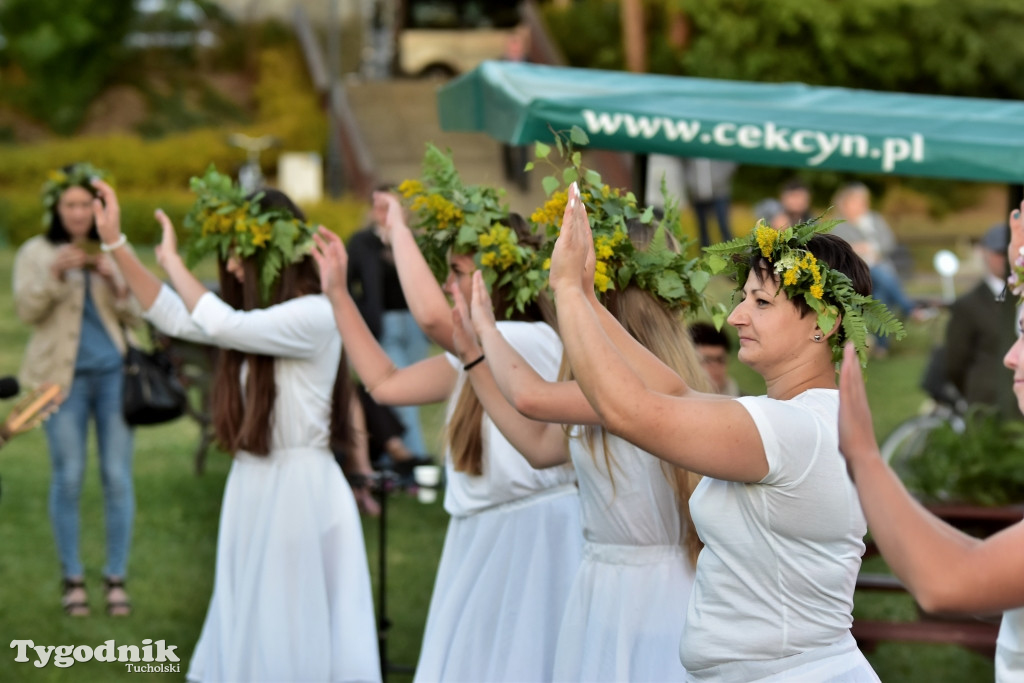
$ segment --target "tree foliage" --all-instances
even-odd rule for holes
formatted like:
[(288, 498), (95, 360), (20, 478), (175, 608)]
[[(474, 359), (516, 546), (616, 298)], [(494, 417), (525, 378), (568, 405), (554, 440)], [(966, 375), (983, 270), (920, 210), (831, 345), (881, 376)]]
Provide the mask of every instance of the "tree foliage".
[[(646, 5), (651, 71), (702, 77), (769, 82), (799, 81), (810, 84), (929, 94), (1024, 99), (1024, 82), (1018, 76), (1024, 69), (1024, 44), (1019, 27), (1024, 24), (1024, 3), (1014, 0), (860, 0), (850, 3), (823, 0), (650, 0)], [(606, 0), (580, 0), (564, 11), (549, 6), (545, 18), (572, 65), (599, 68), (622, 68), (623, 58), (617, 3)], [(666, 10), (680, 9), (689, 25), (689, 38), (683, 50), (670, 46), (664, 29)]]
[(60, 133), (72, 133), (81, 120), (89, 103), (108, 81), (124, 57), (123, 42), (136, 17), (133, 0), (3, 0), (0, 4), (0, 24), (7, 42), (7, 73), (3, 75), (5, 98), (47, 123)]

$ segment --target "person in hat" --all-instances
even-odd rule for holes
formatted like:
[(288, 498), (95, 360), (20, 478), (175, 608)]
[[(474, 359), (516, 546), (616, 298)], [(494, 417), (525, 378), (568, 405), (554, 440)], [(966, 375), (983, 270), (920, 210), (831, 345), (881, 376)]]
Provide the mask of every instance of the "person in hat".
[(1012, 371), (1003, 366), (1003, 355), (1015, 340), (1014, 320), (1016, 304), (1012, 297), (999, 298), (1005, 288), (1006, 274), (1006, 252), (1009, 240), (1009, 230), (1004, 222), (991, 227), (980, 240), (976, 247), (984, 265), (984, 275), (974, 288), (956, 299), (952, 306), (946, 334), (946, 376), (970, 405), (981, 404), (995, 406), (1006, 417), (1021, 417), (1013, 392)]

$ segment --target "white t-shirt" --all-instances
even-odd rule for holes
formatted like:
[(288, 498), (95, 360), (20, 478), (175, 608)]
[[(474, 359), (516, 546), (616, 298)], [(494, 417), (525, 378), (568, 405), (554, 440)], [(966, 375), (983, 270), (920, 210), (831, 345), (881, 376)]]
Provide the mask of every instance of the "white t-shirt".
[(998, 636), (995, 659), (996, 683), (1024, 683), (1024, 643), (1021, 638), (1024, 634), (1024, 607), (1004, 612)]
[[(575, 483), (576, 477), (571, 465), (535, 470), (529, 463), (507, 440), (485, 413), (482, 421), (483, 471), (479, 477), (454, 470), (450, 453), (446, 453), (446, 469), (447, 483), (444, 503), (446, 511), (453, 516), (463, 516), (528, 496), (556, 486)], [(503, 321), (497, 323), (498, 329), (511, 346), (547, 381), (556, 381), (562, 355), (562, 344), (554, 330), (545, 323), (534, 323)], [(448, 405), (446, 421), (450, 420), (463, 385), (468, 379), (460, 360), (452, 354), (447, 354), (449, 361), (459, 372), (459, 377)]]
[(770, 471), (759, 483), (747, 484), (704, 478), (689, 501), (693, 522), (706, 546), (700, 555), (680, 650), (683, 665), (690, 672), (737, 663), (775, 660), (833, 644), (849, 636), (855, 585), (865, 547), (866, 522), (837, 444), (838, 391), (813, 388), (785, 402), (762, 396), (736, 398), (749, 412), (761, 435)]

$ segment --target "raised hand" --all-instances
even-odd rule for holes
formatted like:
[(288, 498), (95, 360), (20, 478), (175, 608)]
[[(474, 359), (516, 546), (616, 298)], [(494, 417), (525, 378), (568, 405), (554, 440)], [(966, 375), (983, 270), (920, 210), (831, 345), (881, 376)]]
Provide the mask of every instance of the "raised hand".
[(482, 356), (482, 349), (473, 327), (467, 302), (458, 287), (451, 287), (454, 304), (452, 310), (453, 334), (453, 344), (456, 352), (464, 364)]
[(384, 213), (386, 217), (383, 225), (379, 226), (381, 239), (386, 244), (390, 243), (393, 231), (407, 229), (402, 207), (398, 199), (393, 193), (377, 191), (373, 194), (374, 209)]
[(482, 336), (485, 330), (497, 327), (493, 309), (493, 304), (483, 278), (482, 270), (475, 270), (472, 276), (472, 298), (470, 310), (470, 314), (473, 327), (478, 337)]
[(1022, 255), (1020, 250), (1024, 249), (1024, 202), (1022, 202), (1019, 208), (1012, 211), (1009, 217), (1010, 237), (1010, 243), (1008, 247), (1008, 258), (1012, 268), (1013, 266)]
[(875, 438), (871, 414), (860, 364), (855, 347), (852, 342), (847, 342), (844, 349), (844, 356), (840, 373), (839, 392), (840, 401), (838, 422), (839, 430), (839, 449), (847, 461), (848, 467), (866, 459), (880, 457), (878, 447)]
[[(573, 182), (569, 187), (568, 198), (559, 235), (553, 251), (549, 281), (552, 288), (556, 290), (562, 287), (576, 287), (582, 284), (589, 251), (593, 252), (593, 239), (586, 211), (581, 199), (577, 183)], [(584, 292), (588, 287), (593, 289), (593, 273), (588, 285), (584, 285)]]
[(161, 226), (162, 230), (162, 237), (161, 242), (155, 249), (155, 254), (158, 264), (166, 270), (168, 262), (172, 259), (179, 258), (178, 251), (176, 233), (172, 222), (162, 209), (157, 209), (154, 214), (155, 218)]
[(317, 247), (311, 252), (319, 268), (322, 292), (333, 300), (337, 297), (347, 292), (347, 269), (348, 255), (341, 238), (323, 226), (319, 226), (318, 231), (312, 236)]
[(108, 244), (115, 244), (121, 237), (120, 214), (119, 203), (115, 192), (111, 186), (98, 178), (94, 178), (91, 182), (98, 196), (93, 199), (93, 211), (95, 218), (96, 226), (101, 242)]

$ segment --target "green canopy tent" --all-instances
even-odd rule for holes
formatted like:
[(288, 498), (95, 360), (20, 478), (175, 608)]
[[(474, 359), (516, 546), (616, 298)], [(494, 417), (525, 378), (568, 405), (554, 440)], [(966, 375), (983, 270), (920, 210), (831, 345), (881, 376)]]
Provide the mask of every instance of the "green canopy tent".
[(891, 93), (797, 84), (774, 84), (641, 74), (504, 62), (487, 62), (447, 84), (438, 92), (441, 128), (453, 131), (479, 131), (512, 145), (551, 139), (551, 130), (567, 130), (576, 125), (587, 131), (593, 148), (637, 152), (726, 159), (748, 164), (1016, 183), (1024, 182), (1024, 102)]

